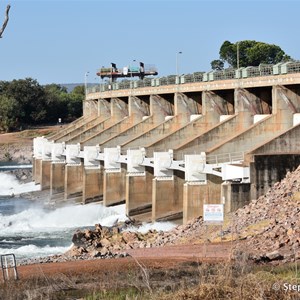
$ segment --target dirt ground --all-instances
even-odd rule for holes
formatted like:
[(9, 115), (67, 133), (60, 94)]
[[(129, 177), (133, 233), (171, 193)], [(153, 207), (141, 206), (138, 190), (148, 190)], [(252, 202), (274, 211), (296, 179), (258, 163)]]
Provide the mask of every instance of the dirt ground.
[(10, 161), (15, 163), (24, 164), (28, 164), (32, 163), (33, 147), (33, 138), (39, 136), (46, 136), (51, 134), (60, 129), (60, 126), (50, 126), (46, 127), (42, 127), (18, 132), (0, 134), (0, 162), (5, 162)]
[[(19, 280), (15, 281), (12, 268), (10, 272), (10, 278), (9, 282), (3, 282), (0, 274), (0, 299), (10, 300), (37, 299), (61, 300), (106, 299), (161, 299), (162, 294), (171, 294), (183, 289), (196, 287), (200, 282), (202, 275), (211, 273), (211, 267), (216, 268), (230, 266), (232, 243), (217, 243), (219, 244), (195, 245), (181, 245), (153, 248), (128, 250), (129, 256), (120, 258), (81, 260), (62, 262), (40, 263), (18, 266), (17, 269)], [(130, 291), (134, 291), (134, 296), (130, 296)], [(90, 297), (94, 294), (99, 295), (95, 298)], [(113, 296), (114, 292), (118, 296)], [(24, 298), (26, 294), (28, 298)]]
[(139, 268), (139, 263), (150, 269), (165, 269), (176, 268), (181, 264), (187, 262), (193, 262), (197, 263), (206, 262), (228, 262), (230, 259), (233, 244), (226, 242), (222, 243), (213, 243), (193, 245), (183, 245), (167, 246), (156, 248), (132, 249), (127, 251), (130, 256), (123, 258), (104, 259), (82, 260), (75, 261), (27, 265), (18, 267), (19, 278), (38, 277), (42, 275), (48, 277), (55, 276), (59, 274), (72, 275), (78, 274), (83, 275), (86, 273), (91, 274), (96, 272), (105, 273), (106, 277), (108, 273), (121, 272), (125, 270)]
[(32, 145), (32, 141), (34, 137), (39, 136), (46, 136), (60, 129), (60, 126), (47, 126), (45, 127), (25, 130), (23, 131), (10, 133), (6, 133), (0, 134), (0, 145), (3, 144), (15, 144), (28, 145)]

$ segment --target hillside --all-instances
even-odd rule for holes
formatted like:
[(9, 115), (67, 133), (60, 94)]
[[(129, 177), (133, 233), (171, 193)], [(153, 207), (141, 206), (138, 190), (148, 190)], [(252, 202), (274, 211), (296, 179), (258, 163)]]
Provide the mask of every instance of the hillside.
[[(83, 83), (66, 83), (64, 84), (58, 84), (61, 86), (66, 88), (68, 93), (72, 92), (75, 87), (79, 86), (83, 86), (85, 84)], [(89, 85), (91, 84), (86, 84)]]

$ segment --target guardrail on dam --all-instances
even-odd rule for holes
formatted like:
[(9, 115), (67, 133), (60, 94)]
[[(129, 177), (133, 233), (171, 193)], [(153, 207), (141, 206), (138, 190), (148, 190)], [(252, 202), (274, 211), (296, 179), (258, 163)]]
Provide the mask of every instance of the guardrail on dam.
[(89, 92), (84, 102), (84, 116), (49, 138), (39, 137), (34, 140), (34, 162), (33, 171), (35, 183), (40, 183), (42, 189), (48, 189), (52, 201), (83, 202), (101, 201), (107, 206), (126, 202), (126, 214), (142, 220), (155, 220), (182, 219), (184, 223), (193, 218), (202, 214), (203, 204), (224, 203), (225, 212), (233, 211), (266, 192), (274, 183), (282, 179), (287, 171), (295, 169), (300, 164), (300, 72), (270, 74), (254, 77), (245, 77), (181, 83), (178, 79), (172, 84), (106, 90)]

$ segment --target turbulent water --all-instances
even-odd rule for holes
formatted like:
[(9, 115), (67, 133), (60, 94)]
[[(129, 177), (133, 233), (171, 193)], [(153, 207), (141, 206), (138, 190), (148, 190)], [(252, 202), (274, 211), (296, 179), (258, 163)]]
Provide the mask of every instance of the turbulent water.
[(35, 184), (34, 182), (24, 183), (26, 184), (20, 184), (17, 179), (13, 176), (9, 174), (4, 173), (0, 173), (0, 197), (3, 196), (8, 196), (15, 195), (32, 191), (35, 191), (40, 190), (40, 186)]
[[(40, 189), (39, 185), (33, 183), (21, 184), (11, 175), (0, 173), (0, 254), (14, 253), (17, 259), (32, 258), (62, 253), (68, 250), (72, 244), (72, 236), (77, 229), (92, 226), (99, 223), (105, 226), (111, 226), (117, 221), (126, 221), (125, 209), (125, 205), (121, 205), (108, 208), (98, 204), (67, 206), (54, 209), (46, 208), (43, 203), (23, 198), (17, 195), (22, 193)], [(130, 229), (145, 232), (150, 229), (167, 230), (175, 226), (173, 223), (166, 222), (162, 223), (146, 224), (139, 228), (134, 228)], [(11, 198), (6, 195), (13, 195), (15, 196)]]

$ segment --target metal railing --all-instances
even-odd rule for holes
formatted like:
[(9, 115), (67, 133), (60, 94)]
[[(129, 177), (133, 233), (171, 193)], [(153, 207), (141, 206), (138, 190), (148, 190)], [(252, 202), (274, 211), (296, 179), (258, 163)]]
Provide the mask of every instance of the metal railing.
[(235, 163), (239, 163), (244, 161), (244, 152), (232, 152), (234, 153), (229, 153), (213, 155), (208, 155), (206, 158), (206, 162), (209, 164), (213, 164), (217, 165), (218, 164)]
[(10, 277), (12, 277), (16, 280), (18, 279), (18, 275), (15, 256), (14, 254), (7, 254), (3, 255), (0, 255), (1, 267), (2, 268), (3, 280), (6, 281), (12, 278)]
[(125, 80), (109, 83), (105, 83), (87, 87), (87, 94), (112, 90), (130, 89), (153, 86), (152, 87), (168, 85), (182, 85), (188, 83), (202, 82), (223, 80), (243, 78), (247, 78), (290, 74), (295, 73), (300, 73), (300, 61), (289, 61), (276, 64), (277, 65), (265, 64), (261, 64), (258, 66), (250, 66), (243, 68), (236, 69), (230, 68), (218, 71), (202, 72), (195, 72), (191, 74), (184, 74), (179, 76), (171, 75), (163, 77), (149, 78), (145, 78), (142, 80), (133, 80), (123, 79)]

